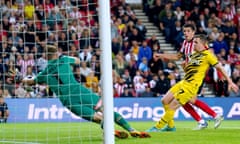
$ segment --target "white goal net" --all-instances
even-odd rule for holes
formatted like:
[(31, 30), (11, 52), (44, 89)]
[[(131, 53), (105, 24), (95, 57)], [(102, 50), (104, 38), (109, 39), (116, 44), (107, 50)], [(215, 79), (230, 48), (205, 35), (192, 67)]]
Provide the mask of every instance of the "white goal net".
[(0, 63), (0, 100), (1, 113), (0, 143), (35, 144), (41, 144), (46, 143), (53, 144), (60, 143), (64, 144), (83, 143), (98, 143), (102, 141), (102, 130), (100, 126), (93, 123), (87, 123), (72, 113), (65, 107), (61, 103), (56, 92), (50, 90), (49, 86), (43, 83), (31, 86), (22, 83), (21, 79), (31, 79), (46, 68), (48, 54), (44, 53), (47, 45), (57, 46), (59, 55), (76, 57), (80, 58), (81, 63), (73, 66), (74, 78), (95, 93), (101, 94), (99, 83), (100, 79), (100, 55), (98, 9), (98, 4), (97, 0), (1, 0), (0, 3), (0, 43)]

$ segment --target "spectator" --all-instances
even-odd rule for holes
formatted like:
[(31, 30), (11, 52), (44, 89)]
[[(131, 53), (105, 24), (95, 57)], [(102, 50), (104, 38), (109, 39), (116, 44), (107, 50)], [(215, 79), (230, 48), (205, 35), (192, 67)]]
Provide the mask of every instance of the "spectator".
[(83, 17), (82, 14), (81, 14), (76, 6), (75, 5), (72, 9), (72, 10), (69, 15), (71, 19), (81, 19)]
[(4, 74), (7, 72), (7, 66), (5, 62), (4, 63), (3, 58), (0, 54), (0, 80), (1, 82), (4, 78)]
[(129, 37), (129, 40), (130, 42), (137, 41), (137, 44), (141, 44), (144, 39), (144, 37), (140, 34), (138, 29), (137, 28), (133, 28), (132, 33)]
[(81, 63), (80, 72), (83, 76), (87, 77), (91, 71), (91, 69), (87, 66), (87, 62), (83, 61)]
[(24, 50), (24, 44), (22, 39), (19, 39), (17, 47), (16, 46), (17, 52), (18, 52), (22, 54), (23, 54)]
[(142, 46), (140, 46), (138, 54), (138, 63), (140, 64), (143, 58), (145, 57), (147, 60), (147, 62), (150, 61), (151, 57), (152, 59), (152, 49), (147, 45), (147, 41), (145, 41), (147, 40), (143, 41)]
[(130, 5), (128, 5), (127, 4), (125, 13), (129, 16), (135, 15), (134, 11), (131, 9)]
[(128, 69), (125, 69), (124, 71), (124, 75), (123, 73), (122, 78), (129, 89), (132, 89), (133, 87), (133, 81), (132, 77), (131, 77)]
[(125, 85), (124, 79), (123, 79), (120, 77), (118, 77), (117, 81), (114, 85), (114, 97), (122, 97), (120, 96), (127, 93), (124, 93), (124, 89), (128, 89), (128, 85), (126, 83)]
[(156, 25), (160, 24), (159, 23), (159, 18), (158, 17), (160, 13), (164, 8), (164, 3), (163, 5), (162, 0), (156, 0), (153, 6), (151, 7), (150, 8), (149, 15), (148, 13), (149, 17), (150, 21), (151, 21)]
[(159, 75), (159, 79), (157, 83), (155, 88), (157, 89), (155, 91), (157, 92), (157, 96), (163, 96), (169, 89), (171, 87), (169, 79), (162, 73), (160, 71)]
[(143, 25), (142, 21), (139, 19), (138, 19), (136, 24), (136, 28), (137, 28), (144, 39), (145, 39), (147, 30), (145, 26), (146, 25)]
[(124, 88), (123, 92), (120, 96), (121, 98), (124, 97), (134, 97), (132, 91), (130, 89), (126, 88)]
[(134, 58), (130, 58), (132, 59), (128, 62), (128, 65), (126, 69), (128, 69), (131, 77), (134, 78), (136, 74), (136, 72), (138, 69), (136, 60)]
[(92, 55), (89, 48), (84, 48), (82, 52), (80, 52), (79, 57), (81, 61), (90, 62), (92, 57)]
[(125, 55), (125, 59), (128, 63), (129, 62), (132, 60), (138, 61), (138, 55), (134, 53), (134, 50), (133, 49), (129, 49), (131, 50)]
[(153, 58), (148, 62), (148, 66), (151, 72), (151, 73), (156, 74), (160, 71), (158, 70), (163, 70), (164, 66), (164, 62), (160, 59), (156, 60)]
[(95, 76), (94, 71), (91, 71), (86, 78), (86, 84), (85, 82), (86, 87), (92, 90), (93, 92), (97, 93), (101, 92), (98, 90), (100, 90), (99, 85), (99, 81), (97, 77)]
[(221, 49), (223, 48), (224, 49), (227, 51), (228, 51), (228, 47), (226, 41), (224, 39), (224, 35), (225, 34), (221, 33), (216, 41), (213, 42), (213, 46), (214, 52), (215, 54), (219, 54)]
[[(216, 96), (220, 97), (224, 96), (227, 97), (229, 96), (228, 85), (227, 80), (225, 80), (222, 74), (218, 70), (214, 69), (214, 80), (216, 84), (215, 85)], [(227, 64), (226, 60), (220, 57), (220, 59), (219, 57), (221, 63), (223, 67), (227, 73), (228, 76), (231, 77), (231, 68), (229, 64)]]
[(92, 47), (96, 44), (93, 44), (93, 40), (91, 39), (90, 32), (88, 29), (84, 29), (81, 35), (80, 40), (80, 49), (85, 48), (90, 46)]
[(208, 24), (207, 20), (204, 15), (205, 14), (201, 14), (200, 13), (199, 18), (196, 22), (198, 23), (196, 25), (199, 29), (200, 27), (203, 31), (207, 31)]
[(31, 0), (25, 0), (24, 13), (25, 18), (28, 19), (32, 19), (34, 14), (35, 9), (31, 2)]
[(58, 40), (58, 48), (60, 48), (63, 53), (63, 54), (67, 54), (69, 49), (68, 50), (69, 46), (67, 41), (67, 37), (65, 32), (61, 32), (60, 35), (59, 39)]
[(141, 97), (144, 92), (146, 92), (146, 90), (148, 86), (148, 84), (144, 82), (144, 79), (142, 78), (140, 78), (138, 82), (135, 84), (134, 88), (136, 92), (136, 95), (137, 97)]
[(184, 39), (183, 38), (183, 34), (182, 30), (181, 21), (176, 21), (175, 24), (175, 28), (174, 26), (173, 32), (172, 32), (175, 37), (174, 39), (173, 37), (174, 46), (175, 44), (175, 49), (177, 49), (182, 46), (181, 45), (180, 43), (182, 43)]
[(158, 92), (159, 89), (157, 88), (156, 87), (159, 80), (159, 78), (157, 74), (153, 74), (152, 79), (151, 81), (150, 79), (149, 86), (151, 90), (154, 94), (154, 96), (160, 96)]
[(9, 37), (9, 40), (11, 40), (14, 47), (15, 46), (16, 47), (17, 46), (20, 39), (21, 39), (18, 35), (16, 31), (14, 31), (13, 30), (12, 35), (13, 36)]
[(14, 96), (15, 93), (15, 88), (14, 83), (15, 85), (14, 78), (12, 78), (8, 76), (7, 75), (6, 80), (3, 87), (4, 97), (7, 98), (12, 98), (13, 97), (14, 99), (15, 95)]
[(117, 38), (113, 38), (112, 41), (112, 52), (115, 57), (119, 52), (121, 50), (121, 46), (119, 40)]
[(43, 68), (44, 70), (47, 65), (47, 63), (46, 54), (44, 53), (41, 54), (43, 55), (39, 58), (38, 58), (36, 63), (37, 67), (37, 72), (39, 72), (43, 70)]
[(147, 40), (148, 45), (147, 43), (147, 45), (153, 50), (154, 50), (153, 46), (156, 45), (157, 45), (157, 51), (160, 50), (160, 44), (155, 34), (153, 34), (150, 39)]
[(173, 35), (173, 30), (175, 26), (175, 21), (176, 21), (174, 17), (173, 16), (171, 11), (166, 11), (166, 16), (165, 16), (161, 19), (160, 26), (160, 30), (164, 33), (166, 41), (169, 43), (173, 42), (173, 39), (171, 38), (175, 37)]
[(184, 10), (183, 12), (180, 6), (176, 7), (176, 10), (174, 11), (174, 15), (175, 15), (177, 20), (180, 21), (181, 21), (184, 15)]
[(127, 67), (127, 63), (128, 62), (124, 61), (123, 55), (122, 57), (119, 53), (118, 55), (116, 55), (115, 59), (113, 61), (113, 67), (120, 76), (124, 73), (124, 71)]
[(238, 60), (235, 64), (235, 66), (232, 73), (232, 78), (234, 82), (237, 82), (240, 78), (240, 61)]
[(142, 62), (140, 63), (138, 68), (141, 72), (142, 73), (149, 70), (148, 66), (148, 62), (146, 57), (143, 57), (142, 60)]
[(8, 109), (8, 106), (4, 99), (5, 98), (1, 96), (0, 99), (0, 122), (2, 123), (6, 123), (9, 116), (9, 112), (10, 113)]
[(189, 18), (189, 20), (194, 21), (192, 22), (197, 22), (200, 15), (199, 6), (195, 6)]
[(146, 89), (141, 95), (141, 97), (154, 97), (154, 94), (149, 87), (146, 87)]
[(23, 83), (18, 84), (16, 87), (15, 94), (17, 98), (25, 98), (27, 94), (27, 92), (22, 84)]
[(220, 35), (220, 33), (217, 28), (218, 27), (214, 27), (212, 30), (212, 31), (209, 36), (209, 37), (212, 41), (216, 41)]
[(86, 78), (83, 74), (82, 75), (80, 71), (81, 71), (80, 67), (79, 66), (75, 66), (74, 69), (74, 76), (76, 80), (80, 83), (85, 83), (86, 82)]
[(128, 40), (124, 40), (123, 43), (122, 47), (121, 48), (121, 52), (122, 50), (124, 55), (128, 54), (131, 48), (129, 43)]
[(34, 78), (35, 77), (35, 73), (33, 71), (33, 67), (30, 65), (28, 65), (27, 68), (26, 75), (23, 75), (24, 78)]
[(226, 20), (225, 25), (223, 25), (221, 29), (222, 31), (225, 35), (225, 39), (229, 40), (232, 36), (232, 33), (233, 35), (236, 31), (236, 27), (234, 25), (233, 21), (227, 21)]
[(20, 68), (21, 73), (22, 75), (26, 75), (27, 70), (27, 66), (34, 66), (35, 64), (33, 58), (33, 54), (29, 55), (25, 54), (24, 55), (23, 59), (19, 59), (17, 63), (17, 64)]

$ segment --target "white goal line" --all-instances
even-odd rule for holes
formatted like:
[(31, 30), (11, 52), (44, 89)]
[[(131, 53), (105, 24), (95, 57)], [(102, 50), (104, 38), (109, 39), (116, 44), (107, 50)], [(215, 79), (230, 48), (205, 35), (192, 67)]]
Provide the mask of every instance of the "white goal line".
[(42, 143), (31, 142), (27, 142), (13, 141), (1, 140), (0, 143), (4, 143), (7, 144), (5, 143), (12, 144), (40, 144)]

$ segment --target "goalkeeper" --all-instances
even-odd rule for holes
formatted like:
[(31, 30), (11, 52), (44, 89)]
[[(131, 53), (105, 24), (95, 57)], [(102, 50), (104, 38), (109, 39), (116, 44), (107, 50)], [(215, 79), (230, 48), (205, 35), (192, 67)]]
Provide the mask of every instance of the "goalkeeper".
[[(58, 52), (56, 47), (51, 45), (46, 45), (46, 55), (48, 60), (48, 64), (46, 68), (41, 72), (33, 79), (23, 80), (22, 82), (27, 84), (32, 85), (36, 83), (43, 83), (48, 84), (50, 88), (59, 98), (63, 105), (67, 107), (70, 111), (79, 116), (85, 119), (99, 124), (102, 122), (103, 118), (102, 113), (101, 106), (99, 106), (100, 97), (86, 88), (80, 84), (75, 80), (71, 65), (80, 64), (80, 60), (78, 58), (67, 56), (58, 56)], [(114, 111), (114, 120), (116, 124), (117, 124), (129, 132), (132, 137), (137, 137), (141, 138), (150, 137), (149, 133), (144, 132), (140, 132), (131, 127), (125, 119), (118, 113)], [(129, 134), (124, 131), (115, 130), (115, 136), (119, 138), (127, 138)]]

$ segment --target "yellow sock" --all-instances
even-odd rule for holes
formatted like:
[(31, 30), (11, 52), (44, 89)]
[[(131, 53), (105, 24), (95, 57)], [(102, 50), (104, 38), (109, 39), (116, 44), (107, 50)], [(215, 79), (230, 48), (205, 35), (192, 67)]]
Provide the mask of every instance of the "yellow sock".
[(176, 125), (174, 123), (174, 119), (170, 120), (168, 123), (168, 127), (172, 128)]
[[(174, 121), (174, 119), (170, 120), (168, 123), (168, 127), (173, 128), (175, 126)], [(169, 105), (167, 104), (163, 104), (163, 105), (165, 112), (168, 110), (169, 110)]]
[(162, 118), (157, 122), (156, 127), (156, 128), (160, 129), (164, 127), (166, 123), (167, 124), (169, 121), (173, 120), (174, 115), (175, 111), (170, 109), (168, 110), (167, 110)]
[(163, 109), (164, 107), (165, 112), (169, 109), (169, 105), (167, 104), (163, 104)]

